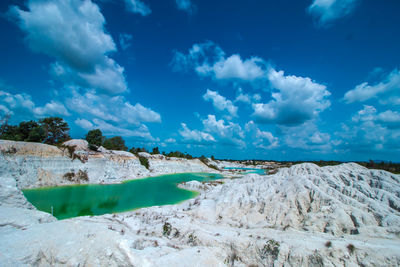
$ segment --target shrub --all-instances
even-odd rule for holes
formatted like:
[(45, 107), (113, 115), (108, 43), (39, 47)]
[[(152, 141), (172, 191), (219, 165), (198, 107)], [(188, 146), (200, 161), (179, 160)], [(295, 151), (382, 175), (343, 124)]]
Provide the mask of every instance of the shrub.
[(139, 158), (140, 164), (144, 166), (145, 167), (147, 168), (145, 169), (149, 169), (149, 162), (147, 158), (142, 156), (139, 156)]
[(163, 226), (163, 235), (165, 236), (169, 236), (171, 234), (172, 226), (170, 223), (166, 222), (165, 222)]
[(347, 248), (350, 253), (350, 254), (354, 253), (355, 249), (355, 246), (353, 244), (349, 244), (348, 243)]
[(325, 247), (330, 248), (332, 246), (332, 242), (331, 241), (327, 241), (325, 244)]
[(88, 175), (86, 170), (82, 171), (83, 170), (79, 170), (77, 176), (79, 180), (83, 181), (87, 181), (89, 180)]
[(192, 233), (188, 236), (188, 243), (193, 246), (197, 246), (198, 245), (198, 241), (197, 236)]
[(259, 255), (262, 260), (263, 260), (271, 256), (273, 260), (276, 260), (279, 254), (280, 246), (280, 245), (277, 241), (270, 239), (272, 240), (268, 240), (261, 250), (259, 250)]
[(83, 181), (85, 182), (89, 181), (88, 175), (86, 170), (82, 171), (83, 170), (79, 170), (78, 173), (70, 172), (64, 174), (63, 177), (65, 179), (71, 182), (79, 182)]

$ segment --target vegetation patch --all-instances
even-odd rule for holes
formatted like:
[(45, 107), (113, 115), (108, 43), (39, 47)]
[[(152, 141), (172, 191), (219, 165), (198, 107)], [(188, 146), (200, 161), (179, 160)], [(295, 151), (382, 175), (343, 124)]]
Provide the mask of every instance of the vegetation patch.
[(169, 236), (171, 233), (172, 229), (172, 225), (170, 223), (166, 222), (165, 222), (163, 226), (163, 235), (165, 236)]
[(79, 183), (82, 182), (88, 182), (89, 180), (88, 175), (86, 170), (82, 171), (83, 170), (79, 170), (77, 173), (73, 172), (64, 173), (63, 178), (71, 182)]
[(214, 165), (210, 164), (209, 160), (203, 155), (199, 158), (200, 161), (208, 167), (218, 171), (220, 171), (220, 169)]
[(274, 262), (278, 257), (280, 249), (280, 244), (276, 241), (272, 239), (270, 240), (268, 240), (261, 250), (260, 248), (258, 253), (261, 259), (264, 260), (268, 258), (271, 258)]
[(332, 247), (332, 242), (331, 241), (327, 241), (325, 244), (325, 247), (329, 248)]
[(149, 162), (147, 158), (142, 156), (138, 156), (139, 158), (140, 164), (142, 165), (147, 169), (149, 169)]
[(188, 244), (192, 246), (197, 246), (198, 244), (198, 240), (197, 236), (192, 233), (188, 236)]
[(356, 248), (355, 247), (353, 244), (349, 244), (348, 243), (347, 248), (350, 254), (353, 254)]

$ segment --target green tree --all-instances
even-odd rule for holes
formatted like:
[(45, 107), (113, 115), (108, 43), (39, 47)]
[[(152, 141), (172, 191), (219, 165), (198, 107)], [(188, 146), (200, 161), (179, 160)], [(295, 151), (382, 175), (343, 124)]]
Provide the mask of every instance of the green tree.
[(89, 145), (93, 145), (97, 147), (99, 147), (102, 145), (103, 141), (103, 137), (102, 133), (100, 129), (94, 129), (89, 131), (86, 136), (86, 140), (88, 141)]
[(41, 119), (39, 122), (45, 133), (45, 136), (44, 143), (53, 145), (62, 143), (70, 139), (69, 134), (69, 129), (70, 129), (68, 125), (62, 118), (56, 117), (49, 117), (47, 118)]
[(152, 149), (152, 153), (150, 154), (160, 154), (159, 149), (160, 148), (156, 147)]
[[(39, 124), (37, 122), (30, 120), (32, 121), (26, 121), (20, 122), (18, 129), (17, 138), (18, 140), (23, 141), (28, 141), (29, 136), (34, 129), (38, 128), (40, 128)], [(37, 129), (36, 132), (37, 133), (41, 131)], [(39, 142), (41, 141), (43, 140), (39, 140)]]
[(108, 138), (104, 141), (103, 145), (106, 149), (113, 150), (121, 150), (126, 151), (127, 149), (126, 145), (125, 147), (125, 142), (121, 136), (114, 136), (116, 137)]
[(45, 138), (46, 137), (45, 132), (43, 128), (39, 126), (37, 126), (30, 131), (28, 136), (26, 140), (24, 141), (33, 142), (43, 142)]
[(0, 138), (1, 139), (7, 140), (11, 140), (18, 141), (18, 135), (19, 127), (17, 126), (5, 124), (6, 125), (2, 125), (1, 133)]
[(133, 147), (128, 151), (133, 154), (137, 154), (139, 152), (138, 149), (138, 148)]

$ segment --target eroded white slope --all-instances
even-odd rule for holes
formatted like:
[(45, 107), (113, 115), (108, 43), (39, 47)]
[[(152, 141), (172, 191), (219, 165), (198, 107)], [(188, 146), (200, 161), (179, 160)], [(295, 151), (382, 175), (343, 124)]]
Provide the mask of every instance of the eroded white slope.
[[(204, 184), (197, 182), (189, 182), (183, 187), (200, 190), (201, 194), (196, 198), (174, 206), (155, 207), (124, 213), (94, 217), (82, 217), (53, 222), (42, 221), (26, 212), (24, 216), (32, 219), (21, 228), (5, 220), (6, 215), (0, 218), (0, 235), (2, 239), (0, 246), (0, 261), (8, 265), (65, 265), (74, 266), (80, 264), (98, 266), (294, 266), (400, 266), (399, 211), (399, 176), (382, 171), (368, 170), (355, 164), (344, 164), (337, 166), (320, 168), (312, 164), (299, 164), (270, 176), (248, 175), (241, 179), (225, 180), (223, 184), (215, 182)], [(7, 207), (1, 210), (12, 217), (13, 210), (9, 208), (15, 200), (19, 213), (25, 205), (16, 188), (9, 179), (6, 186), (0, 187), (0, 192), (7, 187), (8, 193), (0, 193), (4, 197), (0, 205), (7, 200)]]
[(206, 213), (210, 219), (215, 219), (234, 226), (245, 225), (251, 227), (267, 227), (277, 229), (286, 229), (290, 227), (298, 230), (329, 233), (336, 236), (344, 234), (364, 234), (370, 236), (386, 236), (390, 234), (399, 235), (400, 231), (400, 195), (399, 176), (380, 170), (369, 170), (357, 164), (352, 163), (320, 168), (313, 164), (302, 164), (280, 170), (277, 174), (269, 176), (248, 175), (241, 179), (229, 181), (205, 194), (205, 200), (208, 204), (209, 208)]

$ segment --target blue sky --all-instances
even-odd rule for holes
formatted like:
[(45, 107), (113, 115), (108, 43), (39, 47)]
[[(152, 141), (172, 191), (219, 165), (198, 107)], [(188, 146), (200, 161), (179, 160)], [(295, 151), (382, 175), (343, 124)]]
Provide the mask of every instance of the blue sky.
[(81, 139), (90, 129), (99, 128), (108, 136), (122, 135), (130, 146), (160, 147), (161, 151), (178, 150), (196, 155), (214, 155), (218, 158), (294, 160), (357, 160), (380, 159), (398, 161), (400, 152), (400, 2), (396, 0), (378, 1), (358, 0), (250, 1), (142, 0), (63, 0), (50, 1), (42, 0), (18, 1), (0, 2), (0, 28), (2, 35), (0, 46), (0, 113), (11, 113), (12, 123), (49, 116), (61, 116), (70, 124), (72, 137)]

